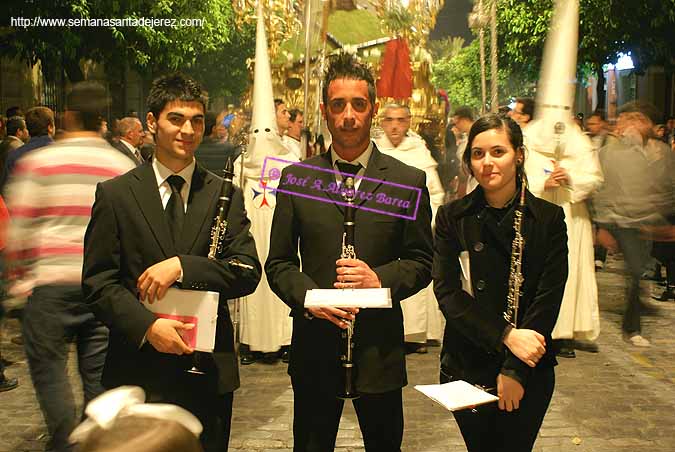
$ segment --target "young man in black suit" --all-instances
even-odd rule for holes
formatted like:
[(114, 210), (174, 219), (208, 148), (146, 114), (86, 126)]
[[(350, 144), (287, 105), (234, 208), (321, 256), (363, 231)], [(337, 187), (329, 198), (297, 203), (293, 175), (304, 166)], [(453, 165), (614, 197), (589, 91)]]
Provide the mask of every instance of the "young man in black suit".
[[(103, 384), (108, 388), (129, 384), (143, 386), (150, 401), (174, 403), (184, 407), (196, 415), (205, 427), (201, 439), (207, 451), (227, 451), (232, 405), (232, 393), (240, 385), (233, 339), (233, 328), (226, 301), (253, 292), (260, 278), (261, 268), (240, 191), (235, 190), (228, 216), (228, 228), (221, 259), (207, 259), (212, 221), (216, 214), (222, 180), (195, 163), (194, 153), (202, 139), (207, 95), (195, 81), (178, 73), (155, 80), (149, 93), (147, 123), (157, 142), (153, 160), (122, 176), (98, 186), (91, 220), (85, 238), (83, 285), (87, 300), (97, 317), (110, 327), (110, 345), (103, 375)], [(208, 290), (220, 292), (215, 351), (211, 354), (195, 352), (182, 340), (181, 333), (193, 326), (174, 320), (157, 318), (140, 303), (139, 298), (160, 304), (168, 288), (174, 284), (185, 289)], [(196, 361), (203, 375), (187, 372)]]
[[(340, 55), (331, 62), (326, 74), (321, 108), (333, 138), (332, 146), (327, 152), (303, 162), (323, 170), (296, 165), (286, 167), (281, 176), (271, 235), (270, 251), (266, 264), (266, 273), (272, 289), (291, 308), (294, 321), (289, 370), (294, 391), (294, 451), (333, 451), (344, 401), (337, 398), (339, 376), (340, 330), (346, 327), (345, 320), (355, 320), (354, 359), (357, 374), (356, 389), (362, 394), (354, 403), (367, 451), (399, 451), (403, 434), (402, 387), (407, 384), (401, 301), (429, 285), (432, 255), (431, 214), (424, 173), (379, 152), (370, 139), (371, 122), (378, 109), (373, 78), (368, 69), (348, 55)], [(318, 288), (375, 288), (390, 287), (393, 307), (389, 309), (303, 308), (306, 290)], [(344, 212), (340, 195), (324, 188), (343, 180), (337, 169), (343, 173), (355, 171), (358, 191), (368, 195), (356, 201), (355, 249), (358, 259), (341, 259)], [(368, 208), (383, 210), (377, 203), (378, 196), (391, 196), (392, 186), (382, 180), (408, 186), (413, 190), (400, 189), (395, 195), (411, 203), (420, 202), (414, 219), (404, 219), (406, 208), (389, 206), (391, 215), (374, 212)], [(289, 185), (290, 176), (313, 181), (305, 186)], [(322, 202), (305, 196), (321, 197)], [(358, 165), (351, 169), (345, 163)]]

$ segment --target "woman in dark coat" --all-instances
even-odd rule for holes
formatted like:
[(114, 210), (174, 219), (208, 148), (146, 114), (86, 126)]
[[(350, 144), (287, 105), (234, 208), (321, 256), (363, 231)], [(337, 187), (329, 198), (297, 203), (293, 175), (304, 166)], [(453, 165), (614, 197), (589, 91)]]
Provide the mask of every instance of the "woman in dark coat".
[[(519, 126), (508, 117), (488, 115), (479, 119), (470, 130), (463, 162), (480, 186), (463, 198), (439, 208), (436, 221), (433, 273), (435, 294), (447, 322), (441, 355), (441, 383), (460, 379), (487, 388), (496, 388), (499, 403), (483, 405), (474, 410), (462, 410), (454, 413), (469, 451), (504, 451), (515, 452), (531, 450), (551, 399), (555, 380), (553, 367), (557, 364), (550, 335), (557, 318), (567, 277), (567, 237), (563, 211), (560, 207), (535, 197), (525, 189), (522, 194), (525, 205), (521, 205), (521, 188), (525, 180), (523, 136)], [(516, 209), (522, 212), (521, 233), (524, 239), (521, 273), (524, 280), (521, 286), (517, 314), (506, 320)]]

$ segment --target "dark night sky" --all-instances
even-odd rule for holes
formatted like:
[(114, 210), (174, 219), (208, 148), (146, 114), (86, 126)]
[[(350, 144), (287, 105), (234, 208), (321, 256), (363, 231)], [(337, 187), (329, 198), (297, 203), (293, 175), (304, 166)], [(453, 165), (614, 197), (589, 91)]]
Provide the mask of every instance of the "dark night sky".
[(473, 0), (445, 0), (444, 6), (437, 16), (436, 26), (430, 34), (430, 39), (440, 39), (449, 36), (458, 36), (465, 38), (465, 45), (470, 43), (474, 38), (468, 26), (467, 17), (473, 6)]

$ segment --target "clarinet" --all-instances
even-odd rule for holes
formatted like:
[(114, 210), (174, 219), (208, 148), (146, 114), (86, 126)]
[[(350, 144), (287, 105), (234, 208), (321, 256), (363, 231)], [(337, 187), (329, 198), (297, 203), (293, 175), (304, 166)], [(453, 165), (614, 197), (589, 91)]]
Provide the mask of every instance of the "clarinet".
[(519, 202), (514, 211), (514, 219), (513, 226), (515, 234), (512, 244), (512, 248), (510, 260), (510, 270), (508, 286), (507, 302), (507, 306), (506, 310), (503, 314), (504, 319), (508, 322), (515, 328), (517, 327), (519, 302), (521, 294), (521, 287), (524, 282), (524, 278), (522, 274), (522, 259), (525, 241), (521, 233), (523, 212), (525, 203), (525, 181), (523, 177)]
[[(223, 245), (227, 230), (227, 216), (231, 203), (234, 190), (233, 179), (235, 175), (234, 170), (234, 166), (230, 157), (228, 157), (223, 172), (223, 181), (221, 187), (221, 192), (219, 197), (217, 214), (214, 218), (211, 230), (211, 240), (209, 248), (208, 259), (215, 260), (223, 253)], [(254, 269), (252, 265), (244, 264), (234, 259), (227, 262), (228, 264), (247, 269)]]
[[(211, 240), (207, 257), (212, 260), (219, 258), (222, 254), (223, 248), (223, 244), (227, 231), (227, 216), (231, 203), (234, 187), (233, 183), (234, 171), (232, 160), (228, 157), (223, 171), (224, 179), (221, 186), (221, 192), (219, 197), (217, 213), (214, 218), (211, 230)], [(187, 371), (190, 373), (202, 375), (206, 373), (200, 368), (201, 360), (200, 352), (195, 352), (193, 356), (193, 367)], [(253, 269), (251, 265), (244, 264), (235, 260), (230, 260), (227, 264), (249, 269)], [(235, 338), (237, 333), (235, 330)]]
[[(354, 344), (353, 340), (354, 332), (354, 321), (344, 320), (348, 328), (341, 330), (342, 348), (343, 353), (340, 355), (341, 373), (341, 379), (339, 384), (337, 397), (344, 400), (351, 399), (355, 399), (359, 397), (355, 387), (355, 369), (353, 359), (353, 352)], [(355, 198), (354, 176), (347, 176), (344, 181), (344, 189), (343, 196), (346, 202), (344, 217), (344, 229), (342, 241), (342, 247), (341, 258), (346, 259), (356, 259), (356, 255), (354, 246), (355, 214), (354, 202)]]
[(227, 230), (227, 214), (231, 203), (231, 199), (234, 189), (233, 183), (234, 173), (234, 169), (232, 161), (228, 156), (223, 173), (224, 179), (221, 186), (221, 192), (219, 197), (217, 214), (214, 218), (211, 230), (211, 242), (209, 248), (208, 258), (214, 260), (222, 253), (223, 243)]

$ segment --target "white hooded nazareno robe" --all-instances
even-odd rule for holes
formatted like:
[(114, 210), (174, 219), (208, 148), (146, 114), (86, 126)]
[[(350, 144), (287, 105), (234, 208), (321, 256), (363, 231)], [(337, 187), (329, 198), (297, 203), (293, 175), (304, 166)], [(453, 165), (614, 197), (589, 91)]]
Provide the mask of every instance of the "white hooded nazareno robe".
[(530, 123), (524, 130), (527, 151), (525, 165), (530, 191), (536, 196), (561, 206), (564, 210), (567, 229), (569, 253), (568, 257), (569, 273), (558, 319), (552, 333), (552, 339), (571, 339), (594, 340), (598, 337), (600, 331), (597, 287), (594, 264), (593, 234), (591, 220), (586, 201), (600, 186), (604, 180), (597, 154), (589, 140), (576, 125), (570, 123), (566, 124), (566, 131), (561, 135), (560, 144), (562, 151), (559, 165), (567, 171), (571, 181), (569, 185), (550, 190), (544, 190), (544, 183), (554, 169), (556, 158), (557, 139), (551, 124), (537, 120)]
[[(242, 188), (247, 215), (251, 222), (250, 230), (255, 240), (259, 261), (264, 265), (269, 252), (270, 242), (270, 234), (276, 200), (274, 189), (278, 186), (280, 173), (284, 167), (298, 161), (297, 157), (281, 144), (280, 138), (275, 130), (261, 131), (255, 138), (258, 142), (249, 146), (253, 154), (244, 156), (243, 179), (240, 158), (235, 162), (235, 183)], [(290, 345), (292, 333), (292, 319), (289, 315), (291, 309), (271, 291), (265, 272), (263, 272), (259, 283), (253, 294), (247, 296), (240, 306), (241, 325), (240, 342), (248, 345), (251, 351), (257, 351), (265, 353), (278, 351), (282, 346)]]
[[(408, 165), (423, 170), (426, 174), (426, 185), (429, 191), (432, 213), (432, 227), (433, 227), (437, 210), (443, 203), (445, 193), (437, 171), (437, 163), (433, 158), (422, 137), (408, 130), (407, 135), (399, 145), (395, 148), (385, 134), (375, 140), (376, 145), (381, 152), (395, 158)], [(432, 284), (401, 302), (404, 320), (405, 342), (423, 343), (427, 340), (442, 340), (444, 327), (444, 319), (433, 292)]]

